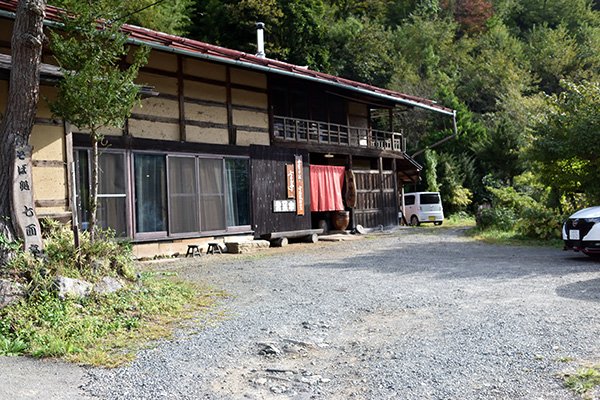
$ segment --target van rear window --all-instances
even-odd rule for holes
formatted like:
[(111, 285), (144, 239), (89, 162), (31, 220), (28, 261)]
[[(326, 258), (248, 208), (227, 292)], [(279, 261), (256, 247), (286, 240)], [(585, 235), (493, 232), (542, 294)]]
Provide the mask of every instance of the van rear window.
[(440, 203), (440, 199), (438, 194), (421, 194), (420, 197), (420, 203), (423, 204), (438, 204)]

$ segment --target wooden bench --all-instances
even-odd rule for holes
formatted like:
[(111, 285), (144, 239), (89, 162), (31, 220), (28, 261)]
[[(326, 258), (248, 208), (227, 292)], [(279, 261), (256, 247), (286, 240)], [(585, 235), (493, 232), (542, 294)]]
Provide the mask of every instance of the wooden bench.
[(288, 239), (301, 239), (307, 242), (312, 243), (316, 243), (318, 240), (318, 235), (323, 233), (324, 229), (309, 229), (305, 230), (290, 231), (276, 232), (272, 232), (261, 236), (264, 240), (269, 240), (272, 246), (277, 247), (282, 247), (288, 245)]

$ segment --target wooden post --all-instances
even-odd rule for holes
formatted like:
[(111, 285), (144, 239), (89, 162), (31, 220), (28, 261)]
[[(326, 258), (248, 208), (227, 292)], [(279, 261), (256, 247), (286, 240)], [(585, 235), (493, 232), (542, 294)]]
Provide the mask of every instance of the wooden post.
[(380, 200), (381, 218), (380, 223), (382, 226), (385, 221), (385, 214), (384, 209), (385, 211), (384, 196), (384, 188), (383, 167), (383, 161), (382, 157), (379, 157), (378, 160), (379, 175), (380, 191)]
[(398, 186), (397, 165), (397, 159), (393, 159), (392, 167), (393, 169), (393, 174), (394, 192), (395, 196), (394, 197), (396, 214), (397, 216), (399, 208), (398, 205)]
[(68, 200), (68, 206), (70, 209), (72, 214), (71, 219), (71, 226), (74, 236), (74, 243), (76, 248), (79, 248), (79, 233), (78, 214), (76, 198), (76, 184), (75, 163), (73, 157), (73, 143), (71, 126), (67, 121), (63, 124), (65, 132), (65, 159), (67, 166), (67, 178)]
[[(355, 207), (354, 207), (350, 209), (350, 227), (352, 231), (356, 228), (355, 213)], [(352, 171), (353, 165), (353, 161), (352, 154), (348, 154), (348, 161), (347, 168)], [(355, 184), (356, 186), (356, 181)]]

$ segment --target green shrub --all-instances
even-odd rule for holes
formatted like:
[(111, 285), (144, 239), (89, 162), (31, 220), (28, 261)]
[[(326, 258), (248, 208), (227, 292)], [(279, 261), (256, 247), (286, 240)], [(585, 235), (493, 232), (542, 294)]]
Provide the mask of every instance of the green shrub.
[(477, 226), (482, 229), (494, 228), (506, 231), (512, 231), (517, 221), (517, 217), (515, 213), (511, 208), (499, 207), (494, 208), (484, 208), (478, 213), (477, 220)]
[[(24, 284), (27, 289), (27, 297), (0, 310), (0, 355), (28, 354), (37, 357), (62, 357), (78, 362), (95, 365), (114, 366), (131, 359), (134, 354), (121, 348), (131, 349), (137, 343), (170, 335), (173, 322), (193, 316), (195, 312), (212, 304), (219, 293), (171, 279), (168, 274), (143, 273), (137, 278), (134, 270), (131, 244), (114, 240), (114, 234), (109, 231), (102, 232), (94, 243), (90, 242), (88, 234), (84, 232), (80, 234), (80, 248), (75, 247), (71, 230), (61, 224), (45, 221), (45, 257), (36, 259), (28, 252), (18, 250), (4, 271), (5, 275)], [(108, 295), (93, 294), (86, 298), (60, 300), (54, 288), (54, 282), (57, 275), (80, 279), (94, 283), (104, 276), (108, 275), (120, 278), (125, 285), (123, 289)]]
[(552, 239), (560, 237), (561, 231), (562, 219), (560, 215), (556, 210), (545, 207), (537, 203), (534, 207), (529, 207), (524, 209), (517, 224), (517, 231), (523, 236), (536, 239)]

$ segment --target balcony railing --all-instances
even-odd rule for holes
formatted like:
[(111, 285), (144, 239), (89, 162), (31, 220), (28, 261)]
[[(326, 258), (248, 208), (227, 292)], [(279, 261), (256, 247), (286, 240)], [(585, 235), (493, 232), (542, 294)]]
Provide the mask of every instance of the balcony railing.
[(274, 138), (278, 140), (319, 144), (387, 150), (404, 152), (406, 148), (405, 142), (402, 133), (382, 131), (361, 127), (356, 127), (302, 119), (275, 116), (273, 119), (273, 126)]

